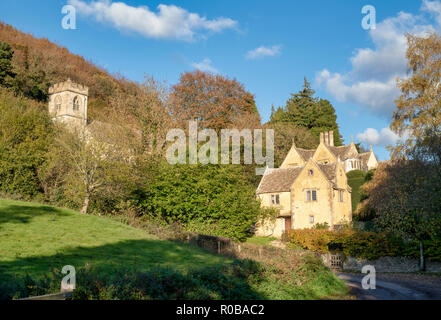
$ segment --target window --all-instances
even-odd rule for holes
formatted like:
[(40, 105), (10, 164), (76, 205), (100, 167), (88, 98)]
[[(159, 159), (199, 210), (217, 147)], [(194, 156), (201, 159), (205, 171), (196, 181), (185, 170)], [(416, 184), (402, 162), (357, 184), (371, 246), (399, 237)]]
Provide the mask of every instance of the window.
[(310, 224), (314, 224), (314, 217), (315, 216), (311, 215), (309, 217)]
[(280, 198), (279, 194), (275, 194), (277, 195), (271, 195), (271, 204), (274, 205), (279, 205), (280, 203)]
[(77, 97), (75, 97), (73, 101), (73, 109), (74, 111), (78, 111), (79, 109), (79, 98)]
[(317, 201), (317, 191), (315, 190), (307, 190), (306, 193), (306, 201), (309, 202), (313, 201)]
[(314, 172), (313, 170), (309, 170), (308, 173), (309, 176), (311, 176), (315, 173)]
[(57, 96), (55, 100), (56, 110), (56, 111), (60, 111), (61, 109), (61, 97), (59, 96)]
[(344, 202), (344, 190), (339, 190), (339, 200), (340, 202)]

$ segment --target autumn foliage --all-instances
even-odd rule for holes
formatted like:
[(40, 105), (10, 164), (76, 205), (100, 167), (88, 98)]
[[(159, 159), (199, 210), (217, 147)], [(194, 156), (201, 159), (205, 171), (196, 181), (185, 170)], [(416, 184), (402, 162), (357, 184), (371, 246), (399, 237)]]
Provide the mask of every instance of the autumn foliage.
[(219, 131), (226, 128), (247, 128), (251, 129), (260, 127), (260, 118), (255, 103), (253, 95), (245, 90), (244, 86), (235, 79), (232, 80), (221, 75), (216, 75), (199, 71), (182, 73), (179, 83), (172, 87), (169, 102), (170, 111), (180, 127), (185, 127), (187, 121), (198, 120), (201, 128), (210, 128)]

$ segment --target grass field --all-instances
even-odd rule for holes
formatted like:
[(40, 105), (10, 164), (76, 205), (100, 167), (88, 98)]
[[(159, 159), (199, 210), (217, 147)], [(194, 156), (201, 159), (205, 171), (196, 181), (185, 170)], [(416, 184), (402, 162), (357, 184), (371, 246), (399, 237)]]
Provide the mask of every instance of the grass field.
[(74, 211), (30, 203), (7, 200), (0, 200), (0, 273), (15, 274), (22, 274), (27, 273), (33, 276), (43, 275), (50, 272), (51, 268), (61, 269), (65, 264), (80, 267), (88, 263), (98, 267), (135, 267), (140, 271), (145, 270), (153, 266), (169, 267), (184, 270), (194, 266), (206, 267), (230, 262), (229, 259), (211, 254), (203, 250), (189, 245), (155, 239), (144, 231), (133, 228), (104, 217), (81, 215)]
[[(236, 260), (213, 254), (199, 248), (182, 243), (159, 240), (140, 229), (136, 229), (105, 217), (83, 215), (71, 210), (56, 208), (39, 204), (0, 199), (0, 300), (25, 297), (58, 292), (63, 275), (59, 271), (66, 265), (73, 265), (77, 270), (77, 288), (75, 292), (76, 299), (180, 299), (189, 300), (219, 299), (223, 300), (238, 299), (308, 299), (341, 298), (347, 294), (347, 287), (312, 254), (283, 263), (283, 257), (275, 257), (276, 264), (263, 265), (249, 260)], [(251, 242), (266, 245), (272, 238), (254, 238)]]

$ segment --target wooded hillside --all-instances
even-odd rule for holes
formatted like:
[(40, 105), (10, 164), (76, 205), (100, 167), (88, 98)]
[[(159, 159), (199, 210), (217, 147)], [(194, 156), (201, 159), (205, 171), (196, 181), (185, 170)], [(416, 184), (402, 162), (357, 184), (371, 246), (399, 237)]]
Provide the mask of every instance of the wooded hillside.
[(22, 32), (7, 24), (0, 22), (0, 41), (10, 44), (14, 53), (12, 63), (17, 77), (12, 89), (17, 93), (22, 93), (27, 97), (41, 101), (46, 102), (48, 97), (48, 89), (52, 84), (64, 81), (69, 77), (75, 82), (83, 84), (89, 87), (90, 91), (89, 109), (92, 117), (97, 114), (99, 110), (110, 106), (112, 98), (123, 95), (140, 95), (142, 90), (138, 84), (118, 76), (112, 76), (106, 71), (80, 56), (72, 53), (66, 48), (58, 45), (44, 38), (36, 38), (31, 34)]

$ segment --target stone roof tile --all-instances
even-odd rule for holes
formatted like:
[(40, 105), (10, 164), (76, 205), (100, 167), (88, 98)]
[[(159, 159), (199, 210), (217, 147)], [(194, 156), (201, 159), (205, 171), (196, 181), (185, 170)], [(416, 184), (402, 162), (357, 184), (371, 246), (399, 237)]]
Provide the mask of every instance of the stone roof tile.
[(263, 177), (257, 190), (257, 194), (273, 193), (282, 192), (289, 192), (292, 185), (304, 167), (291, 167), (293, 168), (279, 169), (268, 169)]

